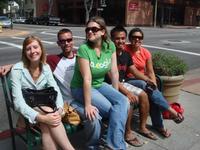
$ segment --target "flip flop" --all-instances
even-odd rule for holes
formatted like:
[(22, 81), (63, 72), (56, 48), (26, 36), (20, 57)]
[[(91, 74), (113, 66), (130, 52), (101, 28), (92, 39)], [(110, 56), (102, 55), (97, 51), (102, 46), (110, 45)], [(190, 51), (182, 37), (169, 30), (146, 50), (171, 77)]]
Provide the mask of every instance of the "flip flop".
[(155, 130), (165, 138), (169, 138), (171, 135), (171, 134), (168, 130), (163, 128), (161, 129), (155, 128)]
[(139, 131), (139, 134), (143, 135), (143, 136), (152, 140), (157, 140), (157, 138), (153, 133), (149, 131), (147, 132), (143, 132)]
[(130, 145), (137, 147), (141, 147), (144, 143), (139, 141), (140, 140), (136, 137), (131, 137), (133, 138), (126, 138), (125, 141)]

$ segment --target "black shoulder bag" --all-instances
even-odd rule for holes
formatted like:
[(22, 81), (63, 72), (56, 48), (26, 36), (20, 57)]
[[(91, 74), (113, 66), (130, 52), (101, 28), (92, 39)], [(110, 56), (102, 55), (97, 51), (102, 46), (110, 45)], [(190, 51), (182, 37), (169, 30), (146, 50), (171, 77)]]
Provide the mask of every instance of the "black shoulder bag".
[(151, 96), (154, 90), (157, 88), (156, 85), (155, 85), (151, 83), (148, 83), (148, 81), (145, 88), (145, 92), (147, 92), (147, 94)]
[[(41, 90), (29, 89), (22, 89), (22, 93), (25, 100), (28, 105), (33, 108), (33, 107), (37, 107), (42, 111), (45, 113), (52, 113), (56, 111), (57, 109), (56, 105), (57, 91), (55, 91), (53, 87), (49, 87)], [(43, 109), (41, 106), (47, 106), (52, 108), (54, 110), (50, 112), (49, 112)]]

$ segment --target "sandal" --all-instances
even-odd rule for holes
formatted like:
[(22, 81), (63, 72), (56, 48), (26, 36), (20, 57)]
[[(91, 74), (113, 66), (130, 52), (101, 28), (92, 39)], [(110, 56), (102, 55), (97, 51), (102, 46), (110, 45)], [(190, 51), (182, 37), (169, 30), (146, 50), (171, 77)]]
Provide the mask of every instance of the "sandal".
[(177, 113), (177, 117), (173, 118), (173, 121), (178, 124), (182, 122), (184, 120), (184, 116), (180, 113)]
[(167, 129), (161, 128), (155, 128), (156, 131), (165, 138), (167, 138), (171, 136), (171, 134)]
[(132, 134), (128, 137), (128, 135), (125, 139), (126, 142), (131, 145), (137, 147), (141, 147), (144, 143), (139, 141), (139, 139)]
[(156, 138), (155, 134), (153, 134), (153, 133), (149, 131), (147, 132), (143, 132), (139, 131), (139, 134), (143, 135), (143, 136), (148, 138), (152, 140), (157, 140), (157, 136)]

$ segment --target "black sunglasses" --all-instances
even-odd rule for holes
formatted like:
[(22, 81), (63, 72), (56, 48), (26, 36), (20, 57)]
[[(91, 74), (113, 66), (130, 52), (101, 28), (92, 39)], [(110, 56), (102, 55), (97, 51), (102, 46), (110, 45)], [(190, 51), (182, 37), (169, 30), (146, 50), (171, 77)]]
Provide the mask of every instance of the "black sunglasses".
[(99, 31), (103, 29), (100, 28), (94, 27), (87, 27), (85, 30), (86, 34), (87, 33), (90, 31), (93, 31), (91, 32), (95, 33)]
[(71, 38), (67, 39), (63, 39), (58, 41), (62, 44), (65, 44), (67, 41), (68, 43), (72, 42), (73, 39)]
[(136, 39), (143, 40), (143, 36), (133, 36), (135, 35), (131, 36), (131, 39), (134, 40)]

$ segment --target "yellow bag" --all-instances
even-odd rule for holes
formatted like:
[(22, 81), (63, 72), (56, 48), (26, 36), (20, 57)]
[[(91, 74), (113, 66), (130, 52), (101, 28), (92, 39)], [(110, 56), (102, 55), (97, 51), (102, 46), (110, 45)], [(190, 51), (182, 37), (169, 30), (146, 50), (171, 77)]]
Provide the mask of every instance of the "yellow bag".
[(63, 118), (62, 119), (63, 122), (68, 123), (73, 125), (77, 125), (80, 124), (81, 120), (79, 115), (75, 109), (68, 104), (66, 103), (64, 103), (64, 110), (65, 114)]

